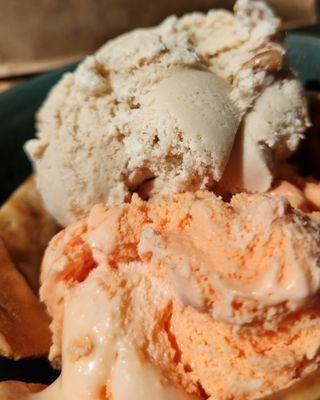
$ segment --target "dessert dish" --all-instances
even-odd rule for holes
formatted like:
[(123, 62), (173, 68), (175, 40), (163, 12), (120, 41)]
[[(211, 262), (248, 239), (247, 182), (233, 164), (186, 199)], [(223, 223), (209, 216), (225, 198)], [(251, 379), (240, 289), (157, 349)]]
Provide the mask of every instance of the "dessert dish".
[[(278, 35), (279, 21), (268, 6), (260, 1), (238, 0), (233, 13), (221, 10), (170, 17), (157, 27), (135, 30), (111, 41), (81, 63), (73, 74), (68, 72), (52, 90), (37, 117), (37, 138), (26, 143), (26, 149), (34, 163), (37, 185), (45, 206), (43, 238), (35, 241), (38, 252), (22, 253), (35, 265), (44, 244), (58, 227), (52, 218), (65, 227), (50, 242), (42, 261), (40, 295), (51, 319), (51, 341), (49, 361), (62, 372), (58, 380), (44, 390), (14, 382), (0, 384), (6, 399), (23, 400), (65, 400), (184, 399), (253, 400), (271, 396), (288, 396), (306, 393), (306, 384), (319, 374), (320, 352), (319, 296), (320, 282), (320, 181), (303, 177), (287, 160), (297, 149), (310, 123), (304, 90), (285, 60), (285, 50)], [(14, 261), (36, 292), (37, 286), (29, 268), (17, 257)], [(318, 385), (312, 384), (313, 396), (319, 391)]]

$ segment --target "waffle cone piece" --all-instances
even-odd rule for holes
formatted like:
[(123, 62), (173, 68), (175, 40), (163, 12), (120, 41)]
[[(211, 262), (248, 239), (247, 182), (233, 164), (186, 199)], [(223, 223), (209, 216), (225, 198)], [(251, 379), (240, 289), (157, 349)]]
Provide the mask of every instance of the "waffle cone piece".
[(4, 382), (0, 382), (0, 399), (3, 400), (15, 400), (18, 398), (22, 398), (22, 399), (33, 393), (36, 393), (42, 390), (46, 386), (39, 384), (25, 383), (14, 381), (8, 381)]
[(0, 241), (0, 341), (0, 354), (4, 356), (16, 359), (28, 357), (45, 355), (50, 345), (50, 337), (48, 329), (49, 320), (41, 304), (22, 276), (17, 270), (12, 262), (3, 242), (4, 241)]
[(51, 216), (44, 209), (40, 196), (35, 187), (34, 177), (30, 177), (13, 193), (0, 209), (0, 236), (3, 240), (12, 260), (19, 271), (24, 277), (34, 292), (37, 293), (39, 288), (39, 273), (42, 255), (49, 241), (58, 230), (58, 226)]
[(39, 284), (39, 272), (42, 255), (45, 247), (58, 228), (52, 218), (47, 214), (42, 205), (40, 197), (36, 191), (33, 178), (29, 178), (20, 186), (0, 209), (0, 355), (16, 359), (31, 357), (39, 357), (47, 354), (50, 344), (49, 319), (37, 296)]

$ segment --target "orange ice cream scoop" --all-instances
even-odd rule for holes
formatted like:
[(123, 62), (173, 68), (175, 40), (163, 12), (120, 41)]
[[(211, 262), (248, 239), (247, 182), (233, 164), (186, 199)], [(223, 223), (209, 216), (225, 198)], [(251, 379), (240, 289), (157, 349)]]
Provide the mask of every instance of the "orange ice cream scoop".
[(95, 206), (88, 217), (65, 229), (52, 240), (43, 261), (41, 295), (52, 317), (53, 343), (50, 356), (53, 361), (62, 358), (62, 371), (59, 380), (34, 399), (85, 400), (107, 399), (117, 400), (151, 398), (159, 400), (220, 399), (257, 399), (286, 387), (318, 368), (320, 343), (320, 310), (317, 302), (320, 284), (320, 246), (319, 225), (293, 209), (285, 199), (277, 196), (241, 194), (234, 196), (228, 204), (209, 192), (156, 196), (147, 202), (134, 195), (131, 203), (115, 207)]

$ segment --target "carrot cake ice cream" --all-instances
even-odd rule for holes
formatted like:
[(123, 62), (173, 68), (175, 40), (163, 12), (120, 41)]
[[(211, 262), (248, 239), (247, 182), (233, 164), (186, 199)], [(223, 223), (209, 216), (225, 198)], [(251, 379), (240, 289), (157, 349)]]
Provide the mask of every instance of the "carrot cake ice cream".
[(62, 373), (57, 382), (35, 398), (44, 399), (224, 399), (256, 399), (286, 387), (317, 368), (319, 364), (320, 310), (318, 303), (320, 282), (320, 244), (319, 225), (307, 216), (295, 211), (284, 198), (276, 196), (238, 194), (228, 203), (208, 192), (156, 196), (147, 202), (134, 195), (130, 204), (111, 207), (100, 205), (94, 207), (88, 217), (68, 227), (52, 240), (43, 261), (41, 296), (52, 318), (53, 342), (50, 355), (51, 360), (62, 363)]

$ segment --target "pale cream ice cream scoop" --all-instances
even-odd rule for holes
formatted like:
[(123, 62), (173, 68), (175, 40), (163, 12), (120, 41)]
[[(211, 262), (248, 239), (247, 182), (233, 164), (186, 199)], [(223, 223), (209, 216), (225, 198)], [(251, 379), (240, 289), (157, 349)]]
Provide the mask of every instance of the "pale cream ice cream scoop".
[[(280, 22), (262, 1), (238, 0), (233, 13), (222, 10), (212, 10), (208, 14), (192, 13), (179, 18), (172, 16), (155, 28), (135, 30), (110, 41), (95, 54), (82, 62), (74, 73), (66, 74), (52, 90), (37, 117), (37, 139), (28, 142), (26, 148), (36, 168), (38, 186), (47, 208), (61, 224), (65, 225), (86, 214), (94, 203), (116, 204), (129, 200), (134, 191), (147, 198), (157, 193), (204, 189), (214, 189), (223, 176), (221, 188), (228, 192), (245, 191), (263, 191), (269, 188), (273, 177), (273, 170), (280, 153), (282, 157), (295, 150), (308, 122), (305, 101), (298, 81), (290, 76), (283, 64), (284, 48), (274, 39)], [(280, 109), (273, 108), (270, 98), (274, 98)]]
[(46, 390), (29, 398), (36, 400), (125, 400), (129, 399), (186, 400), (196, 399), (253, 400), (275, 392), (296, 382), (319, 367), (320, 337), (319, 297), (320, 283), (319, 250), (320, 246), (319, 225), (300, 212), (294, 211), (285, 199), (277, 196), (240, 194), (233, 197), (229, 204), (209, 192), (202, 191), (194, 193), (155, 195), (147, 203), (134, 194), (131, 203), (113, 207), (96, 205), (88, 216), (59, 233), (50, 243), (43, 261), (41, 295), (52, 318), (53, 342), (50, 353), (50, 361), (63, 359), (60, 378)]
[(229, 192), (233, 193), (242, 191), (257, 192), (264, 192), (269, 189), (277, 172), (277, 166), (294, 152), (297, 148), (309, 123), (307, 116), (307, 109), (306, 100), (300, 83), (295, 79), (288, 77), (281, 80), (276, 81), (264, 90), (250, 111), (244, 117), (235, 142), (229, 161), (219, 185), (221, 192)]

